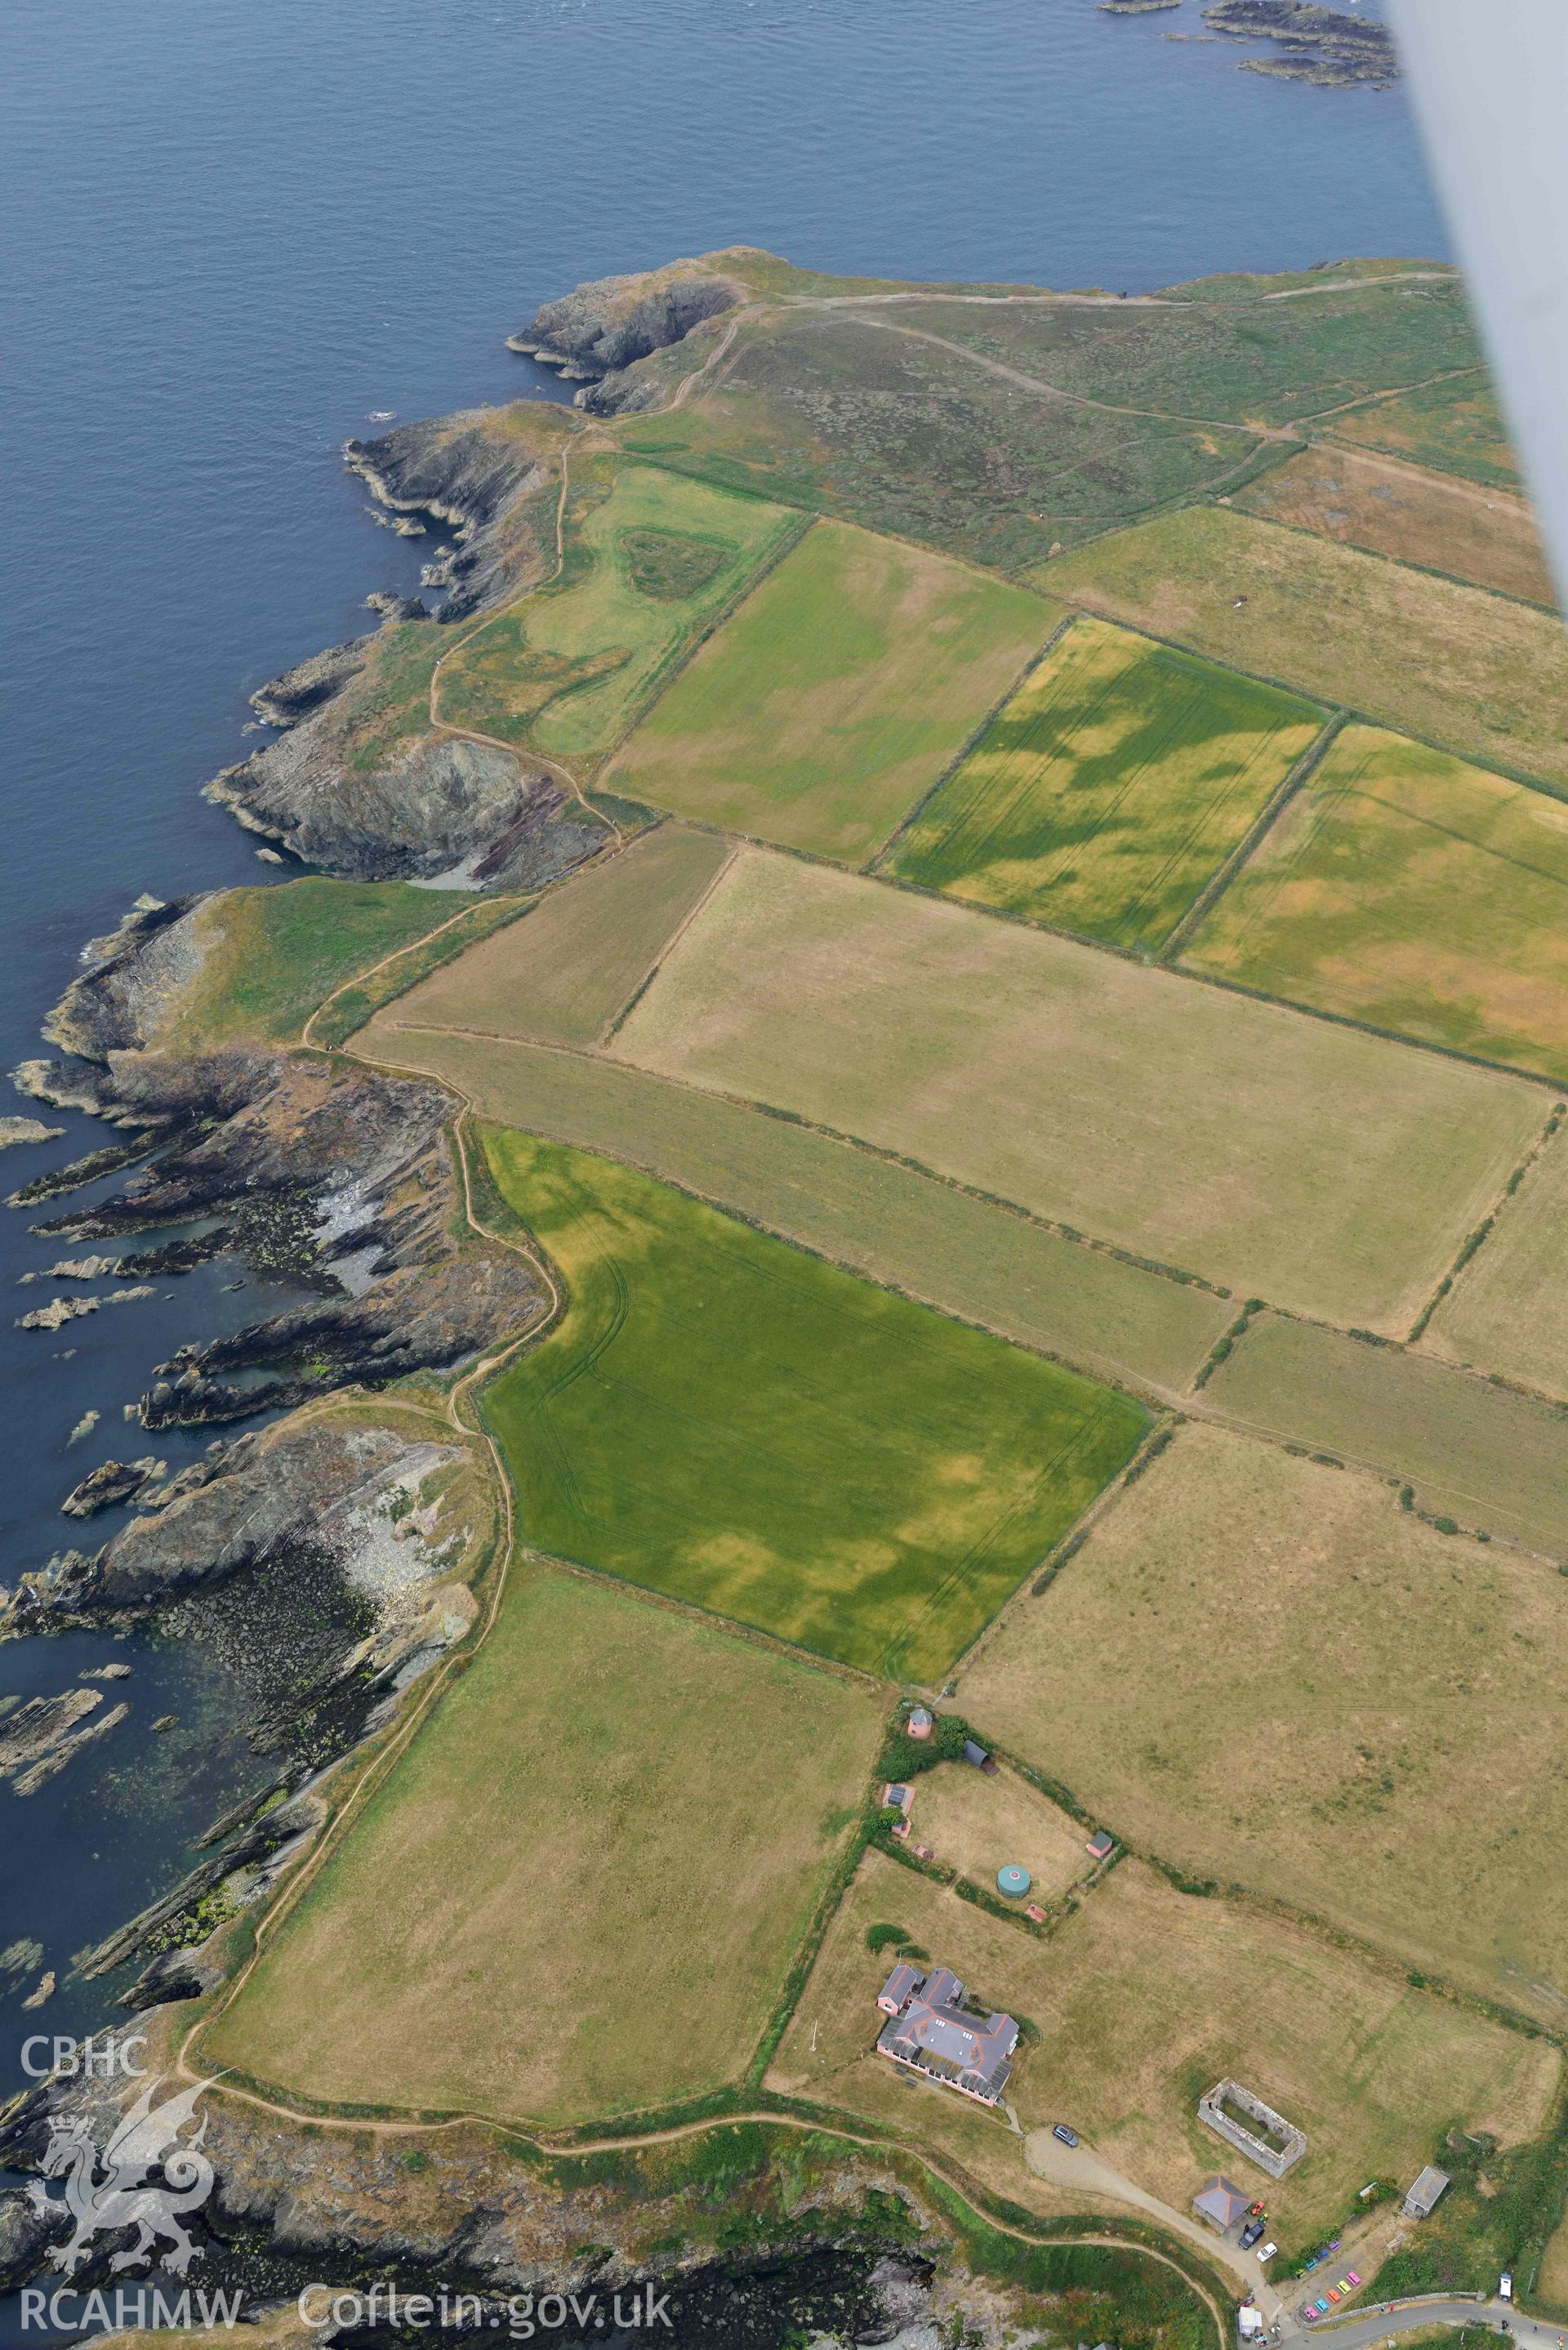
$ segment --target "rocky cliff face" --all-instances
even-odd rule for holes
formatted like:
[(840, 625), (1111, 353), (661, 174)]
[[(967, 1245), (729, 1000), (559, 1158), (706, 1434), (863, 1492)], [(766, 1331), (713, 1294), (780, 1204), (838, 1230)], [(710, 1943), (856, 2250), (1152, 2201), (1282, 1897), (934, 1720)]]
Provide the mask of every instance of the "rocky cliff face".
[(115, 932), (88, 945), (91, 968), (71, 984), (44, 1022), (43, 1035), (64, 1051), (100, 1061), (112, 1049), (139, 1049), (149, 1044), (168, 1005), (199, 972), (206, 951), (192, 917), (205, 898), (198, 893), (162, 904), (143, 903), (127, 916)]
[(447, 733), (421, 735), (385, 761), (362, 768), (347, 758), (329, 708), (212, 781), (207, 796), (229, 807), (245, 827), (282, 844), (303, 861), (355, 879), (422, 879), (456, 877), (470, 886), (494, 889), (539, 887), (604, 847), (607, 828), (586, 816), (552, 775), (500, 745)]
[[(874, 2160), (848, 2154), (792, 2209), (766, 2177), (739, 2183), (724, 2199), (731, 2218), (758, 2208), (742, 2252), (716, 2252), (711, 2199), (683, 2178), (572, 2181), (472, 2126), (449, 2127), (419, 2140), (301, 2126), (217, 2095), (205, 2101), (205, 2150), (217, 2179), (208, 2211), (192, 2225), (203, 2243), (201, 2279), (209, 2289), (265, 2280), (265, 2299), (292, 2301), (306, 2283), (363, 2284), (371, 2273), (413, 2293), (441, 2286), (479, 2294), (501, 2329), (509, 2295), (566, 2293), (609, 2297), (653, 2281), (668, 2314), (654, 2330), (662, 2340), (694, 2350), (776, 2350), (808, 2338), (822, 2346), (881, 2344), (888, 2350), (934, 2350), (961, 2337), (988, 2350), (1044, 2336), (1020, 2325), (1014, 2299), (940, 2273), (945, 2240), (901, 2182)], [(99, 2082), (40, 2084), (0, 2125), (0, 2160), (27, 2168), (38, 2161), (52, 2123), (79, 2116), (98, 2144), (110, 2135), (119, 2102)], [(60, 2230), (20, 2198), (0, 2197), (0, 2262), (10, 2256), (8, 2282), (39, 2272)], [(885, 2215), (881, 2232), (865, 2218), (869, 2197)], [(96, 2265), (78, 2282), (97, 2282)]]
[(38, 1062), (21, 1073), (29, 1090), (153, 1128), (162, 1137), (161, 1156), (111, 1201), (62, 1213), (38, 1229), (73, 1238), (119, 1236), (221, 1214), (242, 1248), (291, 1253), (296, 1269), (316, 1269), (332, 1294), (202, 1347), (187, 1347), (160, 1369), (140, 1407), (144, 1426), (223, 1422), (297, 1402), (353, 1381), (377, 1388), (416, 1368), (450, 1366), (544, 1315), (545, 1296), (528, 1263), (513, 1251), (457, 1244), (457, 1195), (444, 1133), (452, 1105), (438, 1086), (363, 1068), (239, 1049), (185, 1059), (110, 1049), (104, 1067)]
[(692, 261), (677, 261), (659, 270), (587, 281), (566, 295), (542, 305), (525, 328), (508, 338), (509, 348), (532, 355), (571, 378), (596, 381), (685, 338), (692, 328), (733, 307), (743, 295), (739, 284)]

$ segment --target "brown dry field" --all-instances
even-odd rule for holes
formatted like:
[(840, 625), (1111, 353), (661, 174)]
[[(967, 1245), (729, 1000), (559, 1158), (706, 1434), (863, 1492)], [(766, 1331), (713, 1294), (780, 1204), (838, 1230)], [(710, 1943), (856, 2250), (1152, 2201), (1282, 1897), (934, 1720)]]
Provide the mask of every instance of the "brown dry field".
[(959, 1762), (944, 1764), (916, 1777), (910, 1818), (912, 1836), (973, 1882), (993, 1891), (996, 1871), (1005, 1863), (1022, 1863), (1033, 1877), (1031, 1899), (1046, 1902), (1091, 1872), (1093, 1865), (1085, 1850), (1085, 1831), (1019, 1774), (1002, 1766), (993, 1777)]
[(327, 2104), (494, 2115), (563, 2126), (710, 2091), (737, 2078), (755, 2045), (859, 1810), (886, 1715), (882, 1695), (612, 1584), (515, 1565), (497, 1623), (279, 1929), (207, 2039), (213, 2061)]
[(524, 1043), (396, 1028), (379, 1021), (368, 1034), (369, 1058), (450, 1079), (495, 1120), (628, 1162), (867, 1277), (1104, 1378), (1182, 1393), (1235, 1312), (1229, 1300), (1087, 1246), (925, 1174), (799, 1124), (596, 1056)]
[(1420, 1506), (1478, 1531), (1511, 1539), (1554, 1560), (1568, 1561), (1568, 1415), (1558, 1407), (1471, 1377), (1416, 1349), (1370, 1346), (1337, 1330), (1267, 1315), (1259, 1317), (1210, 1381), (1203, 1399), (1226, 1417), (1412, 1482)]
[[(953, 1966), (973, 1996), (1035, 2026), (1040, 2043), (1022, 2050), (1008, 2093), (1025, 2132), (1064, 2119), (1132, 2182), (1184, 2210), (1207, 2173), (1238, 2159), (1196, 2119), (1196, 2098), (1222, 2074), (1241, 2078), (1309, 2134), (1310, 2152), (1282, 2183), (1264, 2187), (1274, 2220), (1294, 2238), (1335, 2217), (1369, 2176), (1414, 2175), (1437, 2132), (1459, 2116), (1516, 2142), (1540, 2129), (1559, 2074), (1559, 2052), (1410, 1986), (1405, 1974), (1243, 1903), (1182, 1897), (1138, 1861), (1124, 1860), (1054, 1934), (1041, 1939), (992, 1916), (875, 1852), (867, 1856), (826, 1938), (767, 2079), (770, 2086), (895, 2119), (911, 2135), (950, 2146), (964, 2106), (958, 2095), (911, 2079), (873, 2049), (880, 2017), (874, 2002), (892, 1955), (866, 1950), (871, 1923), (898, 1923), (939, 1962)], [(1015, 2195), (1028, 2176), (1018, 2139), (1000, 2138), (1015, 2166)], [(972, 2126), (996, 2132), (981, 2114)]]
[(625, 850), (593, 864), (547, 892), (532, 912), (431, 974), (381, 1015), (385, 1024), (450, 1026), (573, 1044), (589, 1044), (629, 1001), (670, 937), (719, 873), (731, 851), (725, 841), (674, 825), (663, 825), (636, 837)]
[(1387, 1330), (1405, 1329), (1544, 1120), (1534, 1087), (941, 901), (755, 850), (742, 850), (670, 953), (615, 1040), (615, 1056), (666, 1076), (784, 1108), (1149, 1258), (1327, 1318)]
[(1429, 1324), (1421, 1344), (1435, 1354), (1488, 1373), (1496, 1373), (1568, 1402), (1568, 1133), (1560, 1131), (1529, 1169), (1516, 1195), (1502, 1208), (1491, 1233), (1465, 1268)]
[(1316, 445), (1252, 482), (1233, 502), (1246, 511), (1332, 539), (1548, 606), (1555, 600), (1532, 515), (1522, 500), (1397, 462)]
[(1441, 1533), (1403, 1509), (1385, 1480), (1324, 1465), (1221, 1428), (1190, 1423), (1139, 1481), (1122, 1492), (1043, 1595), (1011, 1610), (959, 1681), (958, 1702), (983, 1731), (1103, 1811), (1112, 1831), (1197, 1877), (1245, 1885), (1560, 2028), (1568, 1998), (1568, 1722), (1560, 1698), (1568, 1667), (1568, 1583), (1537, 1560)]

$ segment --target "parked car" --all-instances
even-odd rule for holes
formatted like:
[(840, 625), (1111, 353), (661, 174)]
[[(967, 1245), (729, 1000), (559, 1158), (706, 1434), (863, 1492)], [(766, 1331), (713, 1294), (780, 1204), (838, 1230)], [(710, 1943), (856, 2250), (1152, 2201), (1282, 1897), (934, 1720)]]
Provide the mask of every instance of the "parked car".
[(1265, 2263), (1277, 2254), (1277, 2243), (1272, 2241), (1261, 2246), (1255, 2257), (1261, 2264)]
[(1512, 2301), (1512, 2282), (1511, 2272), (1503, 2272), (1501, 2276), (1498, 2291), (1500, 2298), (1505, 2301)]
[(1264, 2231), (1265, 2222), (1262, 2218), (1248, 2221), (1239, 2239), (1239, 2248), (1244, 2251), (1249, 2251), (1261, 2239)]
[(1076, 2147), (1080, 2143), (1079, 2135), (1064, 2123), (1054, 2124), (1053, 2133), (1055, 2137), (1069, 2147)]

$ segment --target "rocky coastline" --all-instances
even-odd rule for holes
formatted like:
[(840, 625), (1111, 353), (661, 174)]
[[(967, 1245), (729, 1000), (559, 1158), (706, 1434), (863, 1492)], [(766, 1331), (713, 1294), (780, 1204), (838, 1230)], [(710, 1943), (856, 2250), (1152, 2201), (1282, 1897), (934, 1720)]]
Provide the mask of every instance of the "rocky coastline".
[(1389, 88), (1399, 77), (1400, 68), (1392, 34), (1386, 25), (1307, 0), (1216, 0), (1203, 9), (1204, 23), (1214, 34), (1242, 40), (1270, 39), (1281, 46), (1283, 55), (1245, 59), (1241, 69), (1276, 78), (1300, 80), (1325, 87)]
[[(345, 1761), (379, 1733), (473, 1628), (501, 1517), (491, 1461), (441, 1380), (547, 1322), (554, 1300), (529, 1259), (468, 1227), (451, 1131), (454, 1102), (439, 1086), (326, 1055), (241, 1045), (183, 1055), (154, 1048), (162, 1014), (202, 967), (201, 896), (139, 905), (88, 957), (44, 1025), (53, 1055), (23, 1064), (15, 1082), (38, 1104), (90, 1112), (121, 1138), (11, 1193), (21, 1210), (66, 1203), (34, 1226), (67, 1250), (39, 1278), (73, 1284), (177, 1273), (222, 1253), (290, 1273), (310, 1296), (226, 1336), (186, 1344), (158, 1368), (134, 1412), (144, 1430), (272, 1421), (219, 1440), (172, 1477), (154, 1449), (101, 1463), (62, 1497), (76, 1539), (0, 1590), (0, 1639), (140, 1624), (170, 1639), (201, 1639), (227, 1665), (266, 1783), (211, 1830), (196, 1866), (74, 1966), (85, 1977), (136, 1972), (115, 1994), (169, 2063), (190, 2010), (250, 1956), (258, 1909), (329, 1820)], [(255, 2311), (286, 2304), (310, 2281), (473, 2290), (489, 2315), (511, 2294), (655, 2286), (674, 2295), (680, 2345), (781, 2350), (804, 2339), (914, 2350), (1044, 2338), (1020, 2327), (1017, 2297), (977, 2287), (910, 2179), (838, 2145), (809, 2174), (744, 2144), (752, 2169), (685, 2168), (571, 2162), (474, 2124), (410, 2136), (327, 2128), (233, 2099), (207, 2108), (205, 2148), (218, 2182), (198, 2230), (205, 2286), (240, 2285)], [(545, 426), (484, 409), (348, 443), (345, 459), (387, 514), (450, 532), (443, 609), (396, 601), (379, 628), (303, 662), (252, 698), (275, 738), (207, 787), (249, 829), (330, 873), (362, 879), (462, 878), (477, 889), (531, 886), (600, 851), (609, 835), (550, 775), (503, 746), (422, 724), (370, 755), (357, 698), (388, 650), (493, 606), (549, 570), (558, 474)], [(647, 405), (655, 389), (627, 371), (737, 306), (742, 285), (682, 262), (661, 273), (597, 281), (543, 307), (512, 343), (579, 382), (586, 406)], [(122, 1721), (136, 1695), (83, 1683), (128, 1674), (113, 1664), (0, 1716), (0, 1776), (24, 1796)], [(57, 2074), (0, 2111), (0, 2167), (39, 2171), (55, 2134), (77, 2122), (104, 2142), (130, 2091)], [(34, 2186), (0, 2193), (0, 2289), (46, 2275), (64, 2210)], [(32, 1311), (66, 1319), (109, 1298), (73, 1286)], [(102, 2283), (119, 2239), (112, 2236), (73, 2282)], [(71, 1204), (70, 1193), (113, 1173), (126, 1178), (112, 1197)], [(383, 1392), (412, 1373), (432, 1374), (412, 1399)], [(22, 1118), (5, 1142), (59, 1131)], [(96, 1549), (96, 1518), (121, 1513)]]

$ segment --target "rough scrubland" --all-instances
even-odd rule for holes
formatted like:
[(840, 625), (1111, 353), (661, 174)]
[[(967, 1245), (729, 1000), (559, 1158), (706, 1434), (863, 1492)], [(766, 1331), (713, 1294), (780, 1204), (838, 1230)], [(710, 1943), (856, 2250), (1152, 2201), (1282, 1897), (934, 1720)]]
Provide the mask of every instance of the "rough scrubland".
[(1532, 515), (1521, 500), (1379, 457), (1319, 444), (1254, 479), (1235, 501), (1249, 513), (1502, 592), (1551, 606), (1554, 598)]

